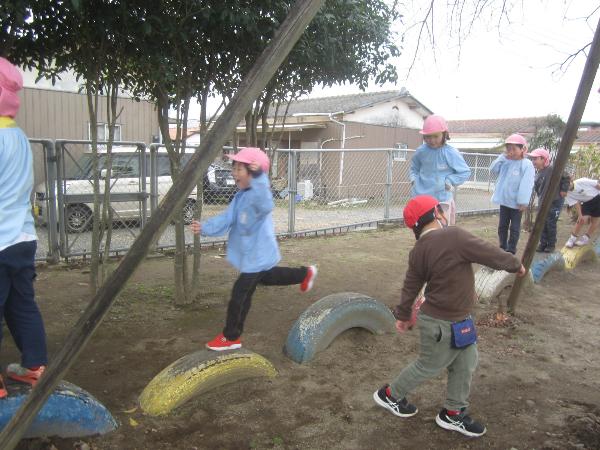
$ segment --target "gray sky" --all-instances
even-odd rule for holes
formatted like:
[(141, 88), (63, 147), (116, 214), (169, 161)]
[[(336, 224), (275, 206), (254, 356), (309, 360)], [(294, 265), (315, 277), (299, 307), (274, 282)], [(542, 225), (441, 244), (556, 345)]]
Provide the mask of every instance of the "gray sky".
[[(406, 47), (396, 63), (400, 78), (397, 86), (371, 87), (371, 91), (405, 87), (426, 106), (449, 119), (504, 118), (545, 115), (551, 113), (559, 114), (566, 122), (581, 77), (586, 55), (579, 54), (566, 69), (561, 70), (557, 65), (591, 41), (600, 15), (599, 9), (586, 22), (583, 18), (600, 6), (597, 1), (581, 0), (531, 0), (515, 1), (510, 16), (510, 23), (504, 19), (498, 28), (498, 16), (483, 18), (474, 25), (459, 51), (458, 38), (449, 35), (444, 7), (447, 2), (439, 0), (436, 11), (436, 46), (434, 52), (430, 43), (422, 41), (417, 60), (408, 77), (407, 72), (414, 54), (414, 47), (418, 30), (414, 28), (406, 38)], [(582, 120), (600, 122), (600, 76), (597, 76)], [(343, 86), (316, 90), (310, 97), (360, 92), (356, 87)], [(423, 14), (422, 8), (429, 0), (414, 0), (406, 3), (413, 16), (405, 15), (405, 23), (410, 23), (416, 15)]]

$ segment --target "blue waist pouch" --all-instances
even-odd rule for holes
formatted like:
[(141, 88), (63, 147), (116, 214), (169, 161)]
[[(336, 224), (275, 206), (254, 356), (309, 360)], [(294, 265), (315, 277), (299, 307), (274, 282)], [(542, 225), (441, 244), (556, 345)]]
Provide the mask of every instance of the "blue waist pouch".
[(469, 345), (476, 343), (477, 339), (477, 334), (475, 326), (473, 319), (470, 317), (462, 321), (451, 324), (452, 332), (452, 348), (463, 348)]

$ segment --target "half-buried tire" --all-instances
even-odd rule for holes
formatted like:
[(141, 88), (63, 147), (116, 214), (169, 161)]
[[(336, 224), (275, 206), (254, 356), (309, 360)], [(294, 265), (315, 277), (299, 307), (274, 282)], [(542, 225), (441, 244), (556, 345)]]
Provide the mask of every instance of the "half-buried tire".
[(370, 297), (362, 294), (345, 292), (333, 294), (320, 299), (303, 312), (291, 328), (283, 351), (289, 358), (298, 363), (305, 363), (313, 359), (317, 353), (327, 348), (338, 335), (351, 328), (364, 328), (375, 334), (381, 334), (395, 331), (395, 319), (388, 307)]
[[(117, 423), (109, 411), (96, 399), (90, 394), (76, 385), (62, 381), (49, 397), (23, 436), (25, 438), (55, 437), (66, 438), (73, 438), (104, 434), (117, 429)], [(6, 379), (9, 396), (0, 400), (0, 429), (4, 428), (28, 396), (31, 389), (28, 385), (20, 384), (12, 384)]]
[(202, 350), (185, 356), (174, 362), (159, 373), (146, 387), (139, 398), (140, 406), (145, 413), (155, 416), (166, 414), (195, 396), (226, 384), (253, 377), (273, 377), (278, 373), (270, 362), (261, 356), (250, 351), (242, 349), (229, 351), (218, 352), (207, 350)]

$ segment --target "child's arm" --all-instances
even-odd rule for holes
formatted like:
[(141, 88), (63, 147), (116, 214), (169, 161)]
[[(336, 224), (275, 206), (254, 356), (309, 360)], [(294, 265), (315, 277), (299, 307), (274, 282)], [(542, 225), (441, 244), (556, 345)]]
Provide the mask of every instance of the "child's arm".
[(495, 245), (472, 234), (463, 229), (456, 227), (456, 239), (460, 240), (459, 252), (462, 257), (467, 261), (487, 266), (497, 270), (504, 270), (512, 273), (516, 273), (522, 270), (520, 260), (512, 254), (501, 249)]
[(274, 207), (274, 203), (269, 180), (267, 175), (260, 170), (257, 165), (254, 170), (252, 165), (250, 165), (250, 169), (252, 176), (250, 183), (250, 189), (247, 194), (250, 201), (249, 204), (254, 210), (257, 216), (257, 220), (261, 219), (272, 211)]
[[(401, 302), (393, 310), (395, 318), (400, 322), (406, 322), (407, 326), (411, 319), (412, 307), (413, 304), (425, 282), (413, 263), (412, 252), (409, 256), (409, 266), (405, 276), (403, 287), (401, 293)], [(405, 331), (399, 329), (397, 331)]]
[(471, 175), (471, 170), (465, 161), (463, 157), (459, 152), (454, 150), (455, 151), (447, 152), (448, 162), (449, 167), (455, 172), (450, 174), (446, 178), (445, 182), (447, 185), (456, 186), (460, 185), (467, 181)]
[(490, 170), (493, 174), (497, 175), (499, 174), (502, 167), (506, 162), (507, 160), (506, 156), (503, 152), (494, 160), (490, 166)]
[(190, 226), (191, 231), (195, 234), (200, 234), (204, 236), (221, 236), (227, 234), (231, 227), (233, 215), (233, 210), (236, 200), (235, 196), (224, 212), (201, 223), (194, 220)]
[(526, 165), (521, 180), (519, 184), (519, 189), (517, 195), (517, 204), (519, 205), (519, 209), (523, 210), (527, 208), (533, 191), (535, 175), (535, 170), (531, 161), (527, 160), (523, 160), (522, 164)]

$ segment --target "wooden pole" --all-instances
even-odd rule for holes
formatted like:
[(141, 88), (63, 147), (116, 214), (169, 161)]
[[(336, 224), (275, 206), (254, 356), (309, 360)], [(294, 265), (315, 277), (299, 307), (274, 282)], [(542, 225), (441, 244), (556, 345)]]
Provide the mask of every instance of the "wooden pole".
[[(525, 267), (529, 269), (534, 257), (536, 247), (539, 241), (542, 230), (553, 200), (559, 188), (560, 179), (570, 155), (570, 151), (574, 141), (593, 84), (600, 60), (600, 21), (598, 22), (594, 36), (571, 111), (561, 141), (548, 187), (536, 217), (534, 227), (527, 242), (522, 262)], [(514, 314), (525, 277), (516, 277), (507, 302), (509, 312)]]
[(145, 256), (150, 246), (160, 235), (175, 210), (183, 206), (184, 201), (205, 172), (209, 164), (221, 150), (224, 143), (272, 77), (323, 4), (325, 0), (298, 0), (290, 10), (286, 19), (278, 30), (274, 38), (256, 61), (253, 67), (240, 85), (236, 94), (203, 140), (199, 148), (184, 168), (180, 176), (170, 189), (117, 268), (100, 288), (80, 318), (67, 338), (64, 345), (53, 360), (29, 396), (4, 429), (0, 435), (0, 449), (13, 449), (55, 387), (67, 372), (107, 313), (115, 298)]

